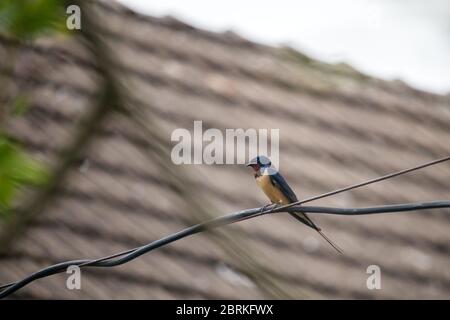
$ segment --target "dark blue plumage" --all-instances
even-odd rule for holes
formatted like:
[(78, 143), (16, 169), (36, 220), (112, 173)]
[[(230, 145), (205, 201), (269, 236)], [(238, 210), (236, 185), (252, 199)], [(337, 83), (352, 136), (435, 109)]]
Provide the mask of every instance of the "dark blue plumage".
[(294, 192), (287, 183), (283, 176), (278, 172), (269, 176), (273, 184), (281, 190), (284, 195), (288, 198), (290, 202), (297, 202), (298, 200), (296, 195)]
[[(286, 204), (286, 199), (290, 203), (294, 203), (298, 201), (297, 197), (295, 193), (288, 184), (282, 175), (271, 165), (271, 160), (263, 156), (258, 156), (250, 161), (247, 165), (252, 167), (255, 172), (255, 177), (258, 183), (269, 198), (275, 203), (279, 204), (281, 203)], [(340, 253), (343, 253), (341, 249), (322, 233), (320, 228), (314, 224), (314, 223), (305, 213), (298, 211), (300, 212), (290, 212), (289, 214), (297, 220), (317, 231), (332, 247)], [(267, 178), (269, 176), (270, 182), (264, 183), (264, 181), (268, 181)]]

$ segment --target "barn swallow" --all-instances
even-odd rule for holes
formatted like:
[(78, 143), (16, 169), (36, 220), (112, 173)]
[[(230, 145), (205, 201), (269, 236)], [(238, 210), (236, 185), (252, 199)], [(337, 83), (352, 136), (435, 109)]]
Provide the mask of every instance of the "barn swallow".
[[(248, 163), (247, 166), (252, 167), (257, 184), (269, 199), (273, 205), (285, 205), (296, 202), (298, 201), (297, 196), (280, 173), (272, 166), (270, 159), (264, 156), (257, 156)], [(343, 252), (340, 248), (327, 237), (323, 233), (319, 227), (303, 212), (290, 212), (289, 214), (297, 220), (318, 232), (336, 251), (342, 254)]]

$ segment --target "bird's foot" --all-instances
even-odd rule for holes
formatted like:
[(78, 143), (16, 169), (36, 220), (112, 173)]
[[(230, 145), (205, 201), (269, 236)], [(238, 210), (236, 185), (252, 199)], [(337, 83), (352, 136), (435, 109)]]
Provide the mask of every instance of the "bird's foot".
[(268, 204), (262, 207), (260, 212), (262, 213), (266, 211), (267, 210), (271, 210), (277, 207), (279, 205), (275, 203), (270, 203), (272, 204)]

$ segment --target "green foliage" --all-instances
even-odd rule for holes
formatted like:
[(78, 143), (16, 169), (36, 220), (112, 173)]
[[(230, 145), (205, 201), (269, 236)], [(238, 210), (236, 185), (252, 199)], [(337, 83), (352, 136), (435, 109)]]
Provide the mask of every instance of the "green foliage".
[(64, 1), (58, 0), (0, 0), (0, 32), (2, 32), (20, 39), (27, 39), (57, 31), (67, 31), (65, 24), (66, 15), (65, 10)]
[[(56, 32), (68, 32), (65, 24), (67, 15), (66, 14), (65, 1), (59, 0), (0, 0), (0, 33), (22, 40), (29, 40), (39, 36), (47, 35)], [(26, 186), (45, 184), (48, 180), (48, 173), (41, 163), (33, 159), (0, 132), (0, 215), (4, 215), (9, 212), (14, 200), (21, 189)], [(10, 110), (13, 115), (19, 116), (26, 112), (29, 106), (29, 102), (26, 96), (20, 95), (12, 101)]]
[(38, 161), (34, 160), (16, 145), (7, 139), (0, 136), (0, 214), (3, 214), (8, 211), (17, 193), (23, 186), (30, 185), (44, 185), (48, 180), (48, 174), (46, 169)]

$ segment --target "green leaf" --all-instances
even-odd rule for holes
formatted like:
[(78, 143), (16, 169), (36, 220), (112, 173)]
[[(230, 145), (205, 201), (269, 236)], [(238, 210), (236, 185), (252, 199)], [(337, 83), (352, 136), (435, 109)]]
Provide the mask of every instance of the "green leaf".
[(10, 177), (12, 180), (17, 182), (21, 184), (40, 185), (44, 184), (48, 181), (48, 177), (46, 171), (42, 165), (37, 161), (31, 158), (27, 155), (22, 153), (18, 153), (16, 157), (16, 161), (15, 166), (11, 168)]
[(15, 194), (16, 194), (17, 188), (14, 182), (4, 177), (0, 177), (0, 212), (6, 212), (8, 209), (10, 204), (14, 198)]
[(57, 31), (62, 31), (66, 30), (65, 25), (66, 16), (64, 2), (59, 0), (1, 0), (0, 7), (0, 31), (12, 36), (22, 39), (27, 39)]
[(7, 212), (14, 199), (21, 188), (27, 185), (33, 185), (38, 186), (47, 183), (49, 176), (47, 171), (41, 163), (33, 159), (14, 144), (4, 137), (0, 136), (0, 209), (1, 213)]

